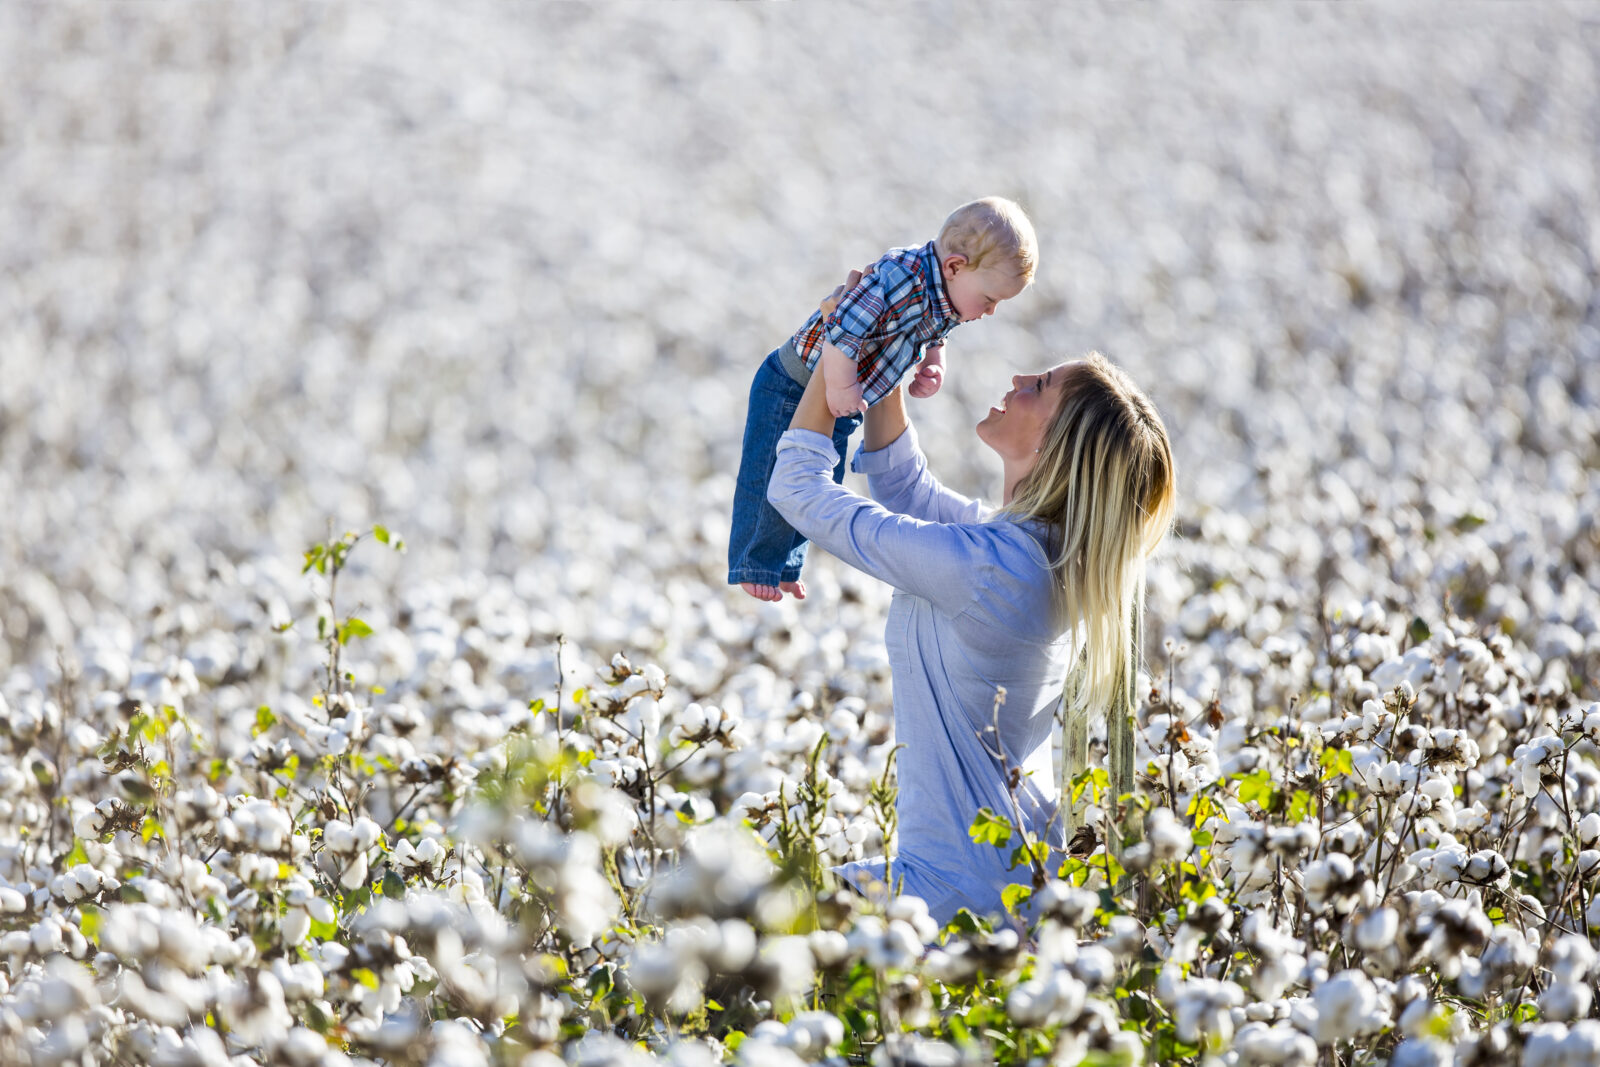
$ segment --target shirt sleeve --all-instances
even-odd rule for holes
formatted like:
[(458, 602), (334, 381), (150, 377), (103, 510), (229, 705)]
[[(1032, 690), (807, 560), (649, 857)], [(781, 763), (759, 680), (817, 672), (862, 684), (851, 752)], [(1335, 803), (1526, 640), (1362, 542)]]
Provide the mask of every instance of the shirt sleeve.
[(959, 614), (969, 606), (981, 587), (994, 555), (990, 526), (928, 522), (894, 512), (833, 482), (831, 474), (839, 458), (829, 437), (809, 430), (788, 430), (779, 440), (767, 500), (796, 530), (844, 562), (903, 591), (922, 597), (947, 614)]
[(895, 295), (907, 283), (908, 273), (901, 265), (886, 258), (875, 263), (870, 273), (843, 296), (824, 324), (824, 337), (853, 360), (858, 362), (862, 345), (870, 339), (893, 331), (897, 324), (896, 315), (891, 309), (896, 305)]
[(925, 455), (920, 449), (914, 426), (908, 424), (906, 430), (890, 445), (872, 452), (858, 450), (852, 463), (852, 471), (867, 475), (871, 496), (890, 511), (933, 522), (950, 523), (978, 523), (988, 520), (994, 510), (944, 486), (929, 472)]

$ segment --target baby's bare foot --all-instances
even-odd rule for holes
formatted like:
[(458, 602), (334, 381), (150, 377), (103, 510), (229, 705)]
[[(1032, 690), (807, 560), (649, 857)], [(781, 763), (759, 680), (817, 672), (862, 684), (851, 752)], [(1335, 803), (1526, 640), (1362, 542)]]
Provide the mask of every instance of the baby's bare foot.
[(747, 594), (756, 599), (768, 602), (776, 602), (780, 600), (782, 595), (777, 587), (752, 583), (741, 583), (741, 587)]
[(806, 588), (803, 581), (797, 580), (796, 581), (780, 583), (779, 589), (788, 593), (798, 600), (804, 600), (806, 597)]

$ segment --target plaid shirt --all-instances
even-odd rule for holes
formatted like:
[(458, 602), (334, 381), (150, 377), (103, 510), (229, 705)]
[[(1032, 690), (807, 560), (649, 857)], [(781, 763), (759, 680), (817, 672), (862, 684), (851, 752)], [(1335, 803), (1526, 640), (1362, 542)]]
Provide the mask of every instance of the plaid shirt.
[(824, 337), (857, 363), (864, 403), (870, 407), (894, 390), (909, 369), (921, 360), (927, 345), (945, 338), (960, 321), (947, 296), (934, 241), (919, 248), (892, 249), (879, 259), (857, 286), (844, 294), (834, 312), (825, 320), (816, 311), (793, 339), (793, 345), (808, 367), (815, 371), (821, 355)]

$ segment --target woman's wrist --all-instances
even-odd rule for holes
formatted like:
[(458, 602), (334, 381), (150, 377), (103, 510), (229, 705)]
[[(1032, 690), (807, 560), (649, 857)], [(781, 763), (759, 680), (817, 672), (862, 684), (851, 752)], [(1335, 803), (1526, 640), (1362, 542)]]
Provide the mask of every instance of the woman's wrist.
[(904, 399), (904, 387), (898, 386), (866, 412), (864, 423), (863, 451), (874, 452), (889, 446), (903, 434), (909, 425)]

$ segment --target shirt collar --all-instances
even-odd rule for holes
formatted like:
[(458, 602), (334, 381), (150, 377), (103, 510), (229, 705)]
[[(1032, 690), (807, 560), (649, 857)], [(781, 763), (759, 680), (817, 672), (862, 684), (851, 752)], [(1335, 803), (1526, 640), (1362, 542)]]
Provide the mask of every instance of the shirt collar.
[(951, 325), (959, 324), (959, 319), (951, 303), (938, 255), (936, 241), (930, 241), (921, 250), (919, 256), (933, 296), (936, 314), (940, 322)]

